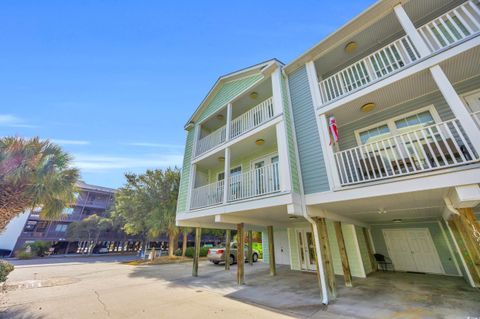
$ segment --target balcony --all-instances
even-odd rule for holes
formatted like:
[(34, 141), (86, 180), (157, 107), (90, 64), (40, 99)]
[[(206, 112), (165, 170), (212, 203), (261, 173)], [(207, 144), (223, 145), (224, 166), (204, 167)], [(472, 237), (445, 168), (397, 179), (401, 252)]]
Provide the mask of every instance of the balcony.
[[(420, 57), (411, 40), (408, 36), (404, 36), (399, 39), (392, 42), (362, 59), (331, 75), (319, 82), (319, 87), (323, 105), (349, 94), (404, 68), (418, 60)], [(480, 10), (477, 4), (472, 1), (467, 1), (462, 4), (438, 17), (424, 24), (417, 29), (431, 51), (436, 52), (442, 49), (455, 44), (469, 37), (471, 37), (480, 33)]]
[[(269, 98), (248, 110), (232, 120), (230, 126), (230, 130), (229, 139), (231, 140), (237, 138), (243, 134), (256, 128), (273, 118), (274, 114), (273, 103), (272, 97)], [(197, 157), (213, 149), (222, 144), (226, 141), (227, 133), (226, 125), (223, 125), (197, 141), (195, 156)]]
[(473, 148), (458, 119), (454, 119), (382, 139), (359, 146), (337, 152), (334, 155), (341, 186), (345, 186), (431, 171), (468, 164), (479, 161), (479, 155)]
[[(277, 162), (257, 168), (253, 169), (241, 174), (230, 176), (227, 185), (227, 202), (232, 202), (272, 194), (280, 191), (280, 182), (278, 164)], [(224, 190), (225, 184), (223, 180), (192, 189), (190, 209), (197, 209), (222, 204), (224, 201)]]

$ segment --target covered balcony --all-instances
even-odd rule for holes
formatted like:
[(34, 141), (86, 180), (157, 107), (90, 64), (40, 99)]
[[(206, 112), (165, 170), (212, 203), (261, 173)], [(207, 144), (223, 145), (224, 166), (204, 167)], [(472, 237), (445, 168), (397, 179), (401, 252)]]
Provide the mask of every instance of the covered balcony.
[[(406, 35), (393, 12), (368, 28), (352, 37), (351, 41), (340, 47), (334, 48), (316, 61), (316, 68), (319, 79), (319, 88), (322, 104), (324, 105), (341, 98), (370, 84), (380, 80), (417, 62), (422, 57), (411, 39)], [(447, 1), (440, 0), (434, 2), (438, 10), (434, 12), (427, 11), (428, 6), (419, 5), (416, 1), (407, 2), (404, 6), (405, 10), (432, 54), (466, 40), (474, 37), (480, 33), (480, 9), (478, 0), (462, 1)], [(338, 67), (331, 68), (332, 64)], [(382, 42), (378, 42), (380, 38)]]
[(190, 209), (197, 209), (234, 202), (267, 195), (280, 191), (280, 175), (277, 151), (277, 144), (275, 127), (267, 127), (265, 130), (242, 140), (232, 146), (230, 152), (230, 175), (225, 180), (225, 164), (226, 158), (224, 150), (220, 150), (197, 163), (195, 172), (194, 187), (191, 192)]
[(340, 187), (447, 169), (469, 165), (480, 162), (480, 157), (477, 140), (480, 135), (480, 67), (478, 63), (480, 56), (480, 47), (475, 47), (440, 63), (441, 67), (462, 103), (456, 107), (463, 108), (468, 121), (458, 117), (459, 112), (453, 110), (450, 102), (445, 99), (431, 72), (427, 69), (352, 100), (328, 112), (327, 117), (336, 117), (339, 134), (339, 141), (333, 148), (334, 171), (338, 176)]
[[(231, 103), (231, 120), (228, 119), (228, 104), (217, 112), (201, 123), (200, 127), (199, 138), (196, 144), (195, 156), (197, 157), (214, 149), (228, 140), (233, 140), (267, 122), (274, 117), (274, 112), (271, 83), (270, 78), (243, 94)], [(229, 130), (226, 129), (229, 123)]]

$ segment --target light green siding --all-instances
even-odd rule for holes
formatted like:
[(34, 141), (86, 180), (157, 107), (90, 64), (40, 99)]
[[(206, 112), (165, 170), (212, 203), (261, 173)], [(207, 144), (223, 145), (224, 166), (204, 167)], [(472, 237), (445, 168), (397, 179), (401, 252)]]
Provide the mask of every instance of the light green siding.
[(371, 273), (373, 271), (369, 257), (367, 245), (365, 236), (363, 232), (363, 228), (355, 225), (355, 229), (361, 256), (361, 257), (366, 275), (367, 274)]
[(300, 193), (299, 181), (298, 170), (298, 164), (296, 158), (296, 148), (294, 139), (293, 126), (293, 121), (292, 116), (290, 110), (290, 106), (287, 91), (286, 81), (282, 75), (281, 79), (282, 89), (283, 111), (285, 123), (286, 135), (287, 133), (288, 150), (290, 166), (291, 176), (292, 189), (294, 193)]
[(177, 206), (177, 213), (186, 211), (186, 205), (187, 201), (189, 184), (190, 176), (190, 172), (192, 156), (192, 152), (194, 136), (194, 129), (191, 129), (187, 134), (186, 143), (183, 161), (183, 166), (181, 176)]
[(301, 264), (299, 258), (299, 249), (298, 245), (297, 236), (294, 228), (289, 228), (287, 229), (288, 233), (289, 245), (290, 251), (291, 265), (291, 269), (294, 270), (301, 270)]
[(258, 74), (236, 80), (224, 83), (215, 94), (208, 102), (208, 103), (204, 108), (197, 121), (201, 121), (207, 118), (216, 112), (234, 98), (251, 87), (263, 78), (263, 75), (259, 74)]
[(447, 242), (438, 222), (439, 221), (434, 220), (414, 223), (412, 223), (381, 225), (372, 225), (371, 230), (372, 240), (376, 251), (374, 252), (389, 256), (382, 230), (385, 229), (397, 229), (420, 228), (427, 228), (430, 232), (436, 249), (446, 274), (453, 275), (459, 275), (454, 261), (454, 257), (449, 250)]
[[(417, 99), (411, 100), (384, 111), (376, 113), (349, 124), (342, 126), (342, 123), (338, 123), (339, 138), (339, 146), (341, 150), (347, 149), (357, 146), (355, 135), (355, 131), (386, 120), (433, 104), (442, 121), (451, 120), (454, 116), (448, 105), (442, 96), (440, 92), (437, 91)], [(461, 94), (480, 88), (480, 76), (475, 78), (464, 81), (454, 86), (457, 92)]]
[(262, 248), (263, 262), (265, 263), (269, 263), (269, 256), (268, 239), (268, 235), (266, 231), (263, 231), (262, 234)]

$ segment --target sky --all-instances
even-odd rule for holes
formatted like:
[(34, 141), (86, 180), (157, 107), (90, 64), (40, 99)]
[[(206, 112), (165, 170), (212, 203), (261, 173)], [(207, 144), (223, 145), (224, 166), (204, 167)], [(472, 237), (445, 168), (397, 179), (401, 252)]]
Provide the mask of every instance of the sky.
[(273, 58), (288, 63), (371, 5), (373, 0), (318, 1), (150, 1), (144, 0), (30, 1), (2, 0), (0, 4), (0, 136), (38, 137), (56, 142), (72, 155), (74, 165), (80, 169), (82, 179), (87, 183), (116, 188), (124, 184), (124, 172), (141, 173), (148, 169), (182, 166), (185, 137), (184, 125), (219, 76)]

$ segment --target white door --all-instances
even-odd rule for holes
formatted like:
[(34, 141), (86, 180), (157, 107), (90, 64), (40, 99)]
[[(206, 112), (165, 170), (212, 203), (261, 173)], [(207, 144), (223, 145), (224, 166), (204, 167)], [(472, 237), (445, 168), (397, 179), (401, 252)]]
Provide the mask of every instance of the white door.
[(395, 229), (383, 230), (384, 235), (390, 257), (392, 260), (396, 270), (443, 274), (444, 272), (436, 249), (429, 231), (427, 228), (420, 228), (416, 229)]
[(309, 230), (297, 230), (297, 238), (299, 246), (299, 253), (301, 268), (305, 270), (312, 270), (312, 271), (316, 270), (316, 257), (314, 241), (313, 233)]
[(290, 265), (290, 257), (287, 231), (277, 231), (273, 233), (275, 234), (274, 235), (275, 258), (277, 264), (288, 265)]

